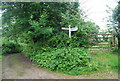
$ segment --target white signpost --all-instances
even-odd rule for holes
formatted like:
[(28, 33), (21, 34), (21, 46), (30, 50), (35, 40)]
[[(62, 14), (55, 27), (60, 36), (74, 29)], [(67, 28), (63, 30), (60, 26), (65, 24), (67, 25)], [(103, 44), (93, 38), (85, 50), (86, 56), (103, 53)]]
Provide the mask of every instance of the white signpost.
[(71, 38), (71, 32), (73, 31), (77, 31), (79, 29), (77, 27), (73, 28), (72, 27), (71, 29), (69, 24), (69, 28), (64, 28), (63, 26), (62, 30), (69, 30), (69, 38)]

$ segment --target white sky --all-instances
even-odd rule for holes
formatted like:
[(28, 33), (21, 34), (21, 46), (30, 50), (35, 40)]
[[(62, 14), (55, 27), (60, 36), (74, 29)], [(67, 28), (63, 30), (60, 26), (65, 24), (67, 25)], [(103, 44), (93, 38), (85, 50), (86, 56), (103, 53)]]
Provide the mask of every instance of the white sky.
[(109, 14), (105, 11), (109, 9), (105, 6), (107, 5), (113, 9), (117, 6), (117, 0), (79, 0), (80, 3), (81, 1), (81, 6), (83, 10), (85, 10), (87, 15), (89, 19), (96, 23), (96, 24), (100, 26), (101, 29), (106, 29), (106, 22), (104, 21), (103, 23), (103, 18), (107, 17), (108, 15)]

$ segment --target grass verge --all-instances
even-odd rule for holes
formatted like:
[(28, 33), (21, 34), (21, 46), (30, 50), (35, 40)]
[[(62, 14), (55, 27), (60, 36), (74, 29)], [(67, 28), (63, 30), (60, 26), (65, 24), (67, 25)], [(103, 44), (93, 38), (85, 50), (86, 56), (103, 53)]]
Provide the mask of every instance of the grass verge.
[(118, 72), (118, 54), (116, 53), (111, 52), (107, 51), (98, 51), (92, 55), (92, 58), (90, 64), (94, 65), (93, 68), (94, 66), (97, 67), (98, 71), (101, 72)]

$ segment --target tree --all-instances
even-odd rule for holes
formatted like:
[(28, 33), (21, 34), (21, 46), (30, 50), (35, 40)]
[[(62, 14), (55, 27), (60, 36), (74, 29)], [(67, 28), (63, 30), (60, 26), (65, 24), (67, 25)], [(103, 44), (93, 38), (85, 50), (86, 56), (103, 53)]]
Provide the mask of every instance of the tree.
[[(62, 27), (68, 27), (68, 25), (71, 25), (73, 27), (77, 27), (80, 29), (76, 32), (73, 32), (72, 35), (73, 36), (72, 38), (73, 40), (71, 44), (76, 47), (77, 46), (84, 46), (88, 44), (89, 42), (88, 40), (87, 42), (88, 36), (87, 38), (88, 34), (97, 33), (98, 31), (98, 30), (95, 24), (90, 21), (86, 21), (84, 20), (84, 16), (82, 10), (77, 7), (79, 7), (79, 3), (78, 2), (64, 3), (66, 2), (61, 3), (57, 2), (55, 3), (49, 2), (51, 3), (39, 2), (32, 2), (28, 3), (24, 2), (19, 3), (17, 2), (5, 2), (7, 3), (2, 3), (3, 5), (2, 10), (4, 11), (3, 16), (3, 23), (4, 27), (3, 28), (4, 33), (3, 35), (8, 37), (8, 38), (16, 41), (21, 41), (30, 45), (35, 47), (40, 46), (40, 48), (47, 47), (55, 47), (59, 46), (61, 47), (63, 43), (63, 41), (65, 45), (69, 45), (71, 40), (70, 41), (67, 35), (68, 33), (61, 30)], [(35, 46), (36, 45), (38, 46)]]
[(117, 33), (118, 41), (118, 46), (120, 49), (120, 1), (119, 1), (117, 6), (116, 7), (113, 12), (113, 17), (115, 24), (118, 24), (116, 25), (118, 26), (114, 27)]
[[(67, 3), (46, 3), (42, 2), (38, 3), (34, 3), (30, 2), (31, 3), (27, 3), (23, 2), (25, 3), (11, 2), (6, 2), (8, 3), (3, 3), (3, 7), (2, 10), (4, 11), (3, 16), (3, 20), (4, 28), (3, 26), (5, 34), (6, 35), (11, 36), (13, 39), (13, 37), (16, 38), (16, 36), (19, 36), (24, 33), (30, 36), (33, 36), (31, 37), (34, 42), (37, 40), (38, 42), (39, 40), (39, 38), (43, 38), (46, 34), (48, 34), (52, 32), (54, 33), (58, 32), (58, 31), (60, 28), (60, 24), (59, 24), (61, 20), (61, 12), (65, 12), (66, 8), (67, 10), (67, 5), (70, 5)], [(53, 29), (55, 28), (55, 30), (51, 30)], [(63, 6), (62, 8), (60, 7)], [(54, 9), (52, 8), (55, 7)], [(20, 13), (17, 13), (18, 12)]]

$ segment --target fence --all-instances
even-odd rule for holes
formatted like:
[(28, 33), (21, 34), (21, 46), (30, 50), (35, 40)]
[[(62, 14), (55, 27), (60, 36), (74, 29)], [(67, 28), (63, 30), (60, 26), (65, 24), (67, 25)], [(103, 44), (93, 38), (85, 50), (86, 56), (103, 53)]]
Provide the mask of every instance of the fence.
[(118, 44), (118, 40), (116, 36), (113, 34), (90, 34), (90, 42), (92, 42), (92, 45), (88, 47), (92, 49), (89, 50), (94, 51), (96, 51), (97, 48), (97, 50), (102, 49), (107, 49), (111, 50), (111, 48), (117, 48)]

